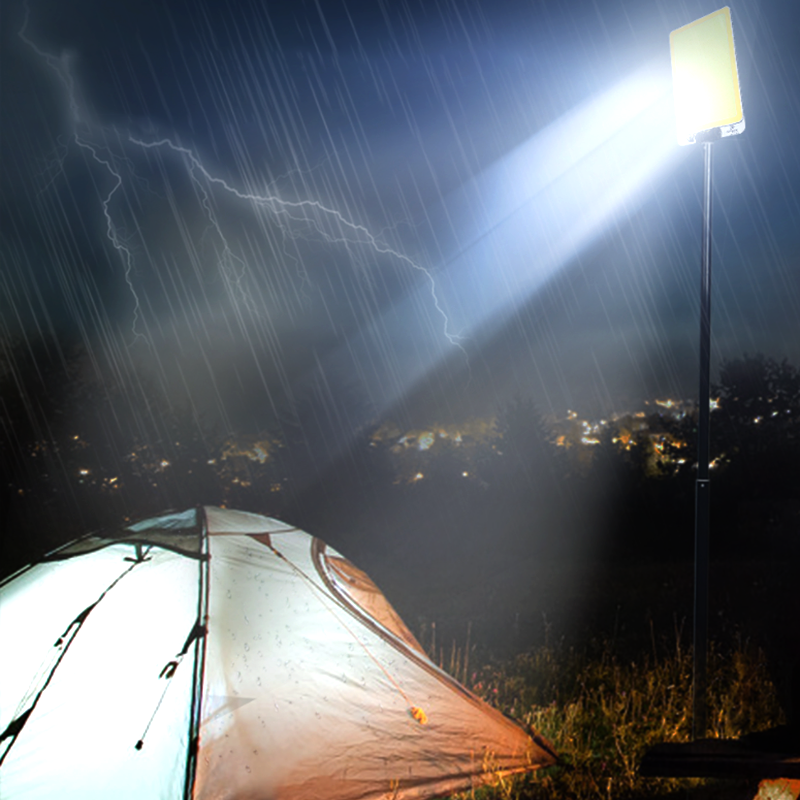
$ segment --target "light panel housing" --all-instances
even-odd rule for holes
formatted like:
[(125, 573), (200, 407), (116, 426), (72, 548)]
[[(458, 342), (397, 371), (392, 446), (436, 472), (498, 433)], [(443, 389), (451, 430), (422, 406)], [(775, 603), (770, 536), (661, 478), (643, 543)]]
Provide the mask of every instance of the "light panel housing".
[(705, 140), (712, 140), (741, 133), (745, 127), (738, 76), (730, 11), (727, 6), (671, 32), (670, 44), (678, 144), (686, 145)]

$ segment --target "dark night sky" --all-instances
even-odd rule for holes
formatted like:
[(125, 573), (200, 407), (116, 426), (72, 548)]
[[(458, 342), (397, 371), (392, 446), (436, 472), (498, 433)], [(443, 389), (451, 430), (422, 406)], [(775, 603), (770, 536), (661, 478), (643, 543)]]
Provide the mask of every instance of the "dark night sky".
[[(22, 3), (2, 4), (1, 68), (0, 299), (3, 338), (53, 332), (65, 342), (76, 338), (123, 376), (142, 364), (176, 398), (187, 391), (231, 430), (267, 426), (275, 410), (308, 390), (328, 402), (333, 416), (372, 413), (414, 419), (485, 414), (516, 393), (531, 394), (544, 412), (621, 410), (655, 394), (691, 396), (696, 392), (702, 151), (674, 143), (668, 32), (717, 8), (710, 2), (466, 2), (181, 2), (31, 1), (27, 24)], [(758, 352), (800, 363), (800, 88), (800, 7), (782, 0), (731, 4), (747, 131), (715, 146), (713, 359)]]

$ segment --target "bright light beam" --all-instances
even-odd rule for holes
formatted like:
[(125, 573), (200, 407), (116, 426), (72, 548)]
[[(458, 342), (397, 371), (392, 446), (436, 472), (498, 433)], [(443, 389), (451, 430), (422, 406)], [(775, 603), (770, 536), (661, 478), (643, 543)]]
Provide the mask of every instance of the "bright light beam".
[[(443, 202), (443, 208), (435, 212), (441, 223), (439, 248), (447, 264), (457, 258), (494, 229), (534, 200), (566, 174), (578, 168), (583, 160), (595, 154), (629, 126), (635, 125), (638, 117), (655, 105), (662, 106), (670, 90), (669, 77), (659, 72), (656, 64), (649, 64), (595, 98), (588, 99), (552, 122), (525, 142), (454, 191)], [(638, 129), (645, 141), (651, 141), (658, 132)]]
[[(431, 215), (445, 264), (435, 275), (443, 297), (447, 298), (447, 314), (456, 330), (464, 331), (466, 340), (488, 337), (562, 268), (598, 239), (623, 213), (632, 213), (648, 194), (648, 190), (675, 159), (683, 157), (671, 136), (674, 125), (669, 78), (648, 67), (599, 96), (573, 109), (452, 194)], [(387, 409), (439, 367), (449, 354), (439, 349), (430, 349), (428, 359), (418, 358), (403, 374), (412, 380), (383, 399)], [(408, 295), (346, 345), (358, 353), (377, 335), (386, 335), (389, 317), (402, 318), (415, 301)]]

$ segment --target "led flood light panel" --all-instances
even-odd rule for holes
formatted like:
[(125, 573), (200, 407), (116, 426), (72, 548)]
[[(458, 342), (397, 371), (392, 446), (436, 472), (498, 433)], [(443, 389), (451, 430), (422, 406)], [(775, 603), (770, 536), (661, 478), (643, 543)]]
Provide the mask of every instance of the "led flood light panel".
[(682, 145), (691, 144), (698, 140), (711, 140), (741, 133), (745, 127), (736, 61), (730, 9), (725, 7), (669, 33), (678, 142)]

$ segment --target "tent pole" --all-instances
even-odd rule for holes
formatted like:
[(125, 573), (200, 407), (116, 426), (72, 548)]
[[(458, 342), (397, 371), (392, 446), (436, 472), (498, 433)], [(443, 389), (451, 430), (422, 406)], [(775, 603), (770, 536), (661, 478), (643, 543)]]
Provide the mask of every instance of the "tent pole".
[(205, 508), (201, 506), (197, 508), (197, 522), (200, 539), (200, 551), (198, 581), (198, 609), (196, 625), (203, 630), (204, 634), (196, 638), (194, 644), (194, 661), (190, 721), (184, 791), (184, 800), (192, 800), (196, 775), (202, 705), (202, 692), (204, 677), (207, 638), (210, 560), (208, 538), (208, 524)]

